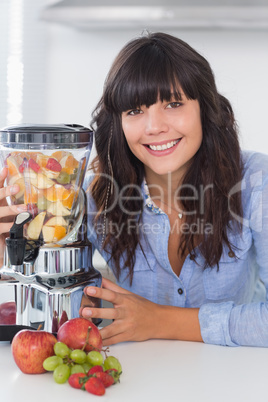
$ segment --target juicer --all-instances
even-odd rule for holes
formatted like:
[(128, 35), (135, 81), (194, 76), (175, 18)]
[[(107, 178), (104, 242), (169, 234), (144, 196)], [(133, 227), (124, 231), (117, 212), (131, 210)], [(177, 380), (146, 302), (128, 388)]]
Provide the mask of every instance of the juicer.
[[(12, 287), (16, 309), (16, 327), (29, 327), (35, 329), (40, 328), (49, 332), (57, 333), (59, 326), (68, 319), (79, 317), (79, 310), (81, 306), (101, 307), (101, 301), (84, 295), (84, 287), (90, 285), (101, 287), (102, 275), (92, 266), (92, 246), (87, 239), (87, 226), (86, 197), (83, 185), (93, 141), (93, 132), (85, 127), (73, 124), (68, 125), (26, 125), (6, 127), (0, 131), (0, 154), (2, 167), (6, 166), (8, 170), (6, 185), (19, 185), (20, 190), (17, 194), (10, 196), (8, 203), (12, 205), (27, 204), (27, 211), (18, 214), (7, 238), (2, 267), (0, 271), (0, 293), (4, 286)], [(93, 319), (97, 326), (102, 320)]]

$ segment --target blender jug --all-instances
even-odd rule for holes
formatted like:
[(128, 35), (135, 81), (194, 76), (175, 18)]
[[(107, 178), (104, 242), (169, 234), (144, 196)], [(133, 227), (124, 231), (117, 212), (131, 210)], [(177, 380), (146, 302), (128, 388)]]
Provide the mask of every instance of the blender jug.
[[(86, 225), (86, 197), (82, 186), (93, 141), (93, 132), (87, 128), (77, 125), (24, 125), (8, 127), (0, 130), (0, 154), (2, 165), (8, 167), (7, 185), (19, 184), (20, 192), (11, 196), (9, 202), (14, 205), (27, 204), (28, 212), (22, 213), (16, 217), (9, 236), (6, 240), (6, 248), (4, 256), (4, 264), (0, 271), (0, 293), (2, 285), (14, 288), (14, 299), (16, 306), (16, 324), (35, 328), (40, 327), (47, 331), (56, 333), (60, 325), (65, 321), (79, 316), (79, 309), (83, 306), (102, 306), (99, 300), (85, 296), (83, 290), (86, 285), (101, 286), (101, 274), (92, 266), (92, 246), (87, 240)], [(102, 320), (92, 319), (97, 326)]]

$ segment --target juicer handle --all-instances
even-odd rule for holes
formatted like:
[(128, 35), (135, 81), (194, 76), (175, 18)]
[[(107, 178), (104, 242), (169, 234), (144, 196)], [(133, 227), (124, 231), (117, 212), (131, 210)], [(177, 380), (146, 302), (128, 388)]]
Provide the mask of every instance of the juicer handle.
[(28, 212), (23, 212), (16, 216), (14, 223), (10, 230), (10, 237), (6, 238), (6, 242), (9, 259), (12, 266), (22, 266), (25, 254), (25, 250), (27, 241), (23, 236), (23, 228), (24, 224), (28, 222), (32, 219), (32, 215)]

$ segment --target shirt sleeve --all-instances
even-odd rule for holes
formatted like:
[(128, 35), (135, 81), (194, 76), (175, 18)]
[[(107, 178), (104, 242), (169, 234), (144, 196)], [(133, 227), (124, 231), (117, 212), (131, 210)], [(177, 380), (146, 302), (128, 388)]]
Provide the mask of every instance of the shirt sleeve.
[[(222, 303), (214, 303), (202, 305), (199, 311), (199, 319), (203, 341), (207, 343), (230, 346), (251, 346), (268, 347), (268, 302), (267, 298), (268, 282), (268, 176), (263, 169), (260, 159), (255, 170), (248, 179), (251, 183), (250, 204), (249, 212), (244, 219), (243, 224), (247, 225), (251, 230), (256, 259), (256, 264), (259, 268), (259, 277), (266, 289), (266, 300), (259, 302), (254, 302), (246, 304), (236, 305), (231, 301)], [(267, 166), (267, 157), (264, 160)]]

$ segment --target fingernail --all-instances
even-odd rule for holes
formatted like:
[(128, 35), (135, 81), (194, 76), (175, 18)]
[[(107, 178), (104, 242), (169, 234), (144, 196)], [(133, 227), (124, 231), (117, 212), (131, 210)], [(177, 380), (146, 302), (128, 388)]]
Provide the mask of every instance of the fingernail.
[(23, 212), (27, 211), (27, 205), (19, 205), (21, 206), (17, 206), (17, 211), (19, 212)]
[(96, 290), (93, 288), (89, 288), (91, 287), (87, 288), (87, 294), (91, 295), (95, 295), (96, 294)]
[(92, 310), (88, 309), (89, 308), (84, 308), (83, 311), (83, 317), (87, 318), (85, 317), (91, 317), (92, 315)]
[(19, 185), (16, 184), (10, 187), (10, 193), (12, 194), (17, 193), (20, 189)]

